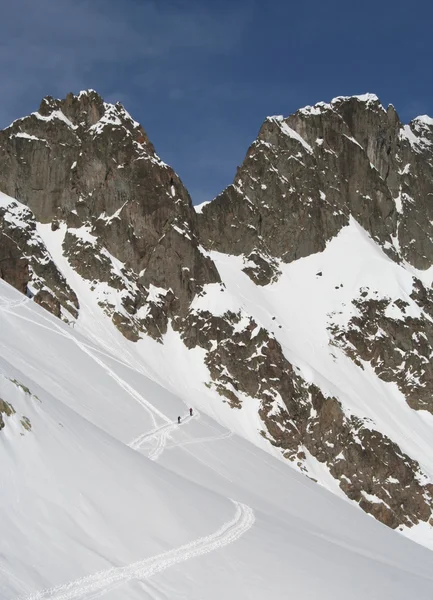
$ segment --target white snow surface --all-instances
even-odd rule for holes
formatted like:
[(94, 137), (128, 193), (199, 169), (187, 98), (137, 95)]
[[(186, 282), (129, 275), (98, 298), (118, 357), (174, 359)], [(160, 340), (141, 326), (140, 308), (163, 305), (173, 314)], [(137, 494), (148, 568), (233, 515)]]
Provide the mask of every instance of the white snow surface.
[(424, 124), (431, 126), (433, 126), (433, 118), (427, 115), (420, 115), (414, 119), (414, 121), (418, 121)]
[(197, 213), (202, 213), (204, 207), (208, 204), (210, 204), (211, 201), (203, 201), (203, 202), (196, 205), (194, 205), (194, 208)]
[(368, 93), (350, 96), (338, 96), (334, 98), (328, 103), (322, 101), (317, 103), (313, 106), (306, 106), (298, 111), (302, 114), (307, 115), (318, 115), (327, 110), (334, 110), (333, 106), (336, 104), (347, 101), (354, 98), (361, 102), (365, 103), (369, 107), (378, 105), (380, 110), (386, 111), (380, 102), (380, 100), (376, 94)]
[(77, 129), (78, 126), (74, 125), (64, 114), (61, 110), (55, 110), (48, 116), (42, 115), (38, 112), (31, 113), (38, 119), (44, 121), (59, 120), (65, 123), (69, 128), (73, 129)]
[(31, 135), (25, 132), (19, 132), (15, 134), (11, 137), (17, 137), (25, 139), (32, 141), (44, 141), (45, 143), (45, 140), (41, 140), (41, 139), (33, 135)]
[[(109, 600), (159, 599), (285, 598), (289, 589), (294, 598), (348, 599), (381, 598), (406, 599), (409, 593), (420, 599), (432, 598), (431, 552), (380, 524), (349, 503), (312, 482), (196, 409), (189, 419), (183, 399), (136, 368), (127, 353), (122, 356), (93, 341), (59, 321), (0, 280), (0, 394), (17, 410), (0, 434), (2, 534), (0, 540), (0, 597), (10, 600), (88, 600), (105, 596)], [(24, 415), (30, 420), (32, 431), (26, 431), (19, 422)], [(106, 339), (104, 317), (99, 318), (100, 335)], [(185, 421), (179, 427), (175, 419), (179, 413)], [(28, 393), (12, 380), (28, 388)]]
[(380, 103), (380, 101), (377, 95), (372, 93), (367, 93), (363, 94), (350, 96), (339, 96), (334, 98), (331, 102), (331, 104), (338, 103), (338, 102), (350, 100), (351, 98), (355, 98), (361, 102), (366, 103), (368, 106), (375, 103), (379, 103), (381, 108), (385, 110)]
[[(0, 598), (7, 600), (89, 600), (106, 596), (107, 600), (173, 600), (294, 598), (298, 600), (431, 599), (433, 595), (432, 553), (433, 539), (430, 526), (424, 525), (402, 531), (415, 542), (374, 520), (345, 498), (325, 467), (307, 453), (306, 467), (321, 486), (294, 470), (260, 434), (259, 400), (242, 396), (242, 408), (234, 411), (204, 384), (210, 380), (202, 349), (189, 350), (170, 327), (162, 345), (147, 337), (134, 344), (123, 337), (100, 307), (91, 283), (79, 277), (62, 254), (63, 227), (54, 232), (46, 225), (37, 227), (53, 259), (79, 297), (80, 315), (73, 328), (58, 320), (0, 280), (0, 397), (16, 409), (0, 432), (0, 473), (2, 526), (0, 540)], [(321, 253), (278, 267), (283, 271), (278, 283), (257, 288), (243, 271), (243, 258), (211, 252), (225, 285), (210, 284), (194, 302), (194, 310), (241, 312), (241, 327), (253, 316), (257, 323), (274, 332), (288, 358), (306, 379), (339, 398), (347, 411), (366, 417), (420, 463), (426, 475), (433, 477), (432, 416), (411, 410), (395, 386), (380, 381), (368, 365), (362, 370), (329, 344), (328, 321), (346, 323), (355, 310), (350, 301), (363, 288), (391, 298), (405, 298), (413, 315), (418, 310), (410, 298), (413, 271), (390, 261), (354, 220)], [(23, 428), (22, 418), (28, 417), (32, 430)]]

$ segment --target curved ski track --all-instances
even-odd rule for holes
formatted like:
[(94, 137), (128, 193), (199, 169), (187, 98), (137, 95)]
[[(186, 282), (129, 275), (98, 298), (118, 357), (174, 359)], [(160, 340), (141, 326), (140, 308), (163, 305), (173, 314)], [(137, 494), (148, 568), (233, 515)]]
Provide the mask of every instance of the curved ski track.
[(192, 444), (210, 442), (217, 441), (229, 438), (233, 436), (233, 431), (228, 431), (219, 435), (192, 439), (170, 444), (165, 447), (167, 450), (172, 448), (181, 447)]
[(14, 300), (2, 302), (0, 304), (0, 310), (4, 310), (6, 312), (10, 309), (23, 305), (29, 302), (31, 298), (25, 297), (18, 300)]
[[(172, 431), (174, 431), (180, 424), (170, 422), (166, 416), (158, 410), (150, 403), (138, 392), (124, 380), (115, 373), (103, 360), (93, 354), (99, 350), (90, 348), (86, 343), (82, 342), (46, 317), (39, 315), (43, 320), (49, 323), (50, 327), (45, 326), (34, 320), (25, 317), (16, 313), (11, 313), (17, 317), (57, 333), (75, 343), (78, 347), (95, 361), (98, 365), (104, 369), (111, 378), (131, 396), (142, 405), (149, 414), (156, 425), (155, 414), (168, 423), (167, 424), (140, 435), (127, 445), (137, 451), (147, 441), (155, 437), (157, 440), (156, 444), (148, 456), (151, 460), (157, 460), (167, 446), (167, 439)], [(13, 309), (31, 302), (27, 296), (22, 299), (0, 303), (0, 311), (9, 312)], [(203, 442), (226, 438), (233, 434), (229, 433), (211, 438), (206, 438), (170, 444), (169, 448)], [(196, 412), (191, 418), (189, 415), (183, 417), (181, 425), (185, 424), (193, 418), (199, 418), (200, 414)]]
[[(51, 325), (50, 330), (54, 332), (53, 326), (61, 336), (65, 337), (77, 345), (80, 349), (94, 360), (100, 367), (104, 369), (109, 376), (133, 398), (148, 412), (156, 425), (155, 415), (164, 421), (169, 423), (169, 419), (149, 402), (138, 392), (123, 379), (119, 376), (102, 360), (94, 354), (88, 345), (82, 342), (51, 320), (41, 315), (38, 316), (46, 321)], [(11, 309), (27, 303), (30, 299), (26, 298), (24, 300), (9, 302), (0, 306), (0, 310), (3, 310), (9, 313)], [(39, 326), (44, 327), (43, 325), (32, 319), (28, 319), (22, 315), (11, 313), (17, 317), (31, 322)]]
[[(173, 565), (208, 553), (223, 547), (237, 540), (252, 527), (255, 521), (254, 510), (245, 504), (231, 500), (236, 508), (235, 516), (212, 534), (197, 539), (180, 547), (123, 567), (114, 567), (59, 586), (49, 588), (20, 598), (20, 600), (94, 600), (116, 587), (134, 579), (147, 579)], [(167, 417), (146, 400), (131, 386), (110, 369), (101, 359), (95, 356), (89, 346), (74, 337), (55, 323), (40, 315), (46, 321), (57, 330), (60, 335), (69, 339), (88, 355), (114, 379), (121, 387), (147, 410), (155, 423), (155, 414), (167, 422)], [(139, 449), (145, 441), (156, 438), (157, 443), (148, 456), (152, 460), (157, 460), (167, 446), (167, 438), (180, 424), (169, 422), (164, 425), (139, 436), (128, 445), (133, 449)], [(231, 436), (233, 432), (227, 432), (218, 436), (188, 440), (170, 445), (171, 448), (178, 446), (227, 438)], [(0, 309), (8, 312), (12, 309), (29, 302), (29, 297), (1, 304)], [(197, 411), (194, 415), (184, 417), (180, 425), (184, 425), (194, 418), (201, 418)], [(27, 320), (24, 316), (10, 313)], [(32, 320), (36, 324), (48, 328)]]
[(236, 541), (253, 526), (255, 519), (253, 510), (246, 505), (232, 500), (236, 508), (234, 517), (212, 534), (205, 536), (172, 550), (131, 564), (123, 567), (114, 567), (62, 585), (46, 589), (20, 598), (20, 600), (85, 600), (89, 594), (95, 594), (90, 597), (95, 598), (103, 595), (111, 589), (134, 579), (146, 580), (155, 575), (174, 565), (211, 552)]
[(176, 422), (172, 423), (142, 434), (132, 441), (128, 446), (137, 451), (146, 442), (156, 437), (156, 444), (147, 457), (153, 460), (157, 460), (164, 450), (166, 446), (169, 435), (180, 426), (186, 424), (195, 418), (199, 419), (199, 413), (196, 413), (191, 416), (189, 414), (183, 417), (180, 424)]

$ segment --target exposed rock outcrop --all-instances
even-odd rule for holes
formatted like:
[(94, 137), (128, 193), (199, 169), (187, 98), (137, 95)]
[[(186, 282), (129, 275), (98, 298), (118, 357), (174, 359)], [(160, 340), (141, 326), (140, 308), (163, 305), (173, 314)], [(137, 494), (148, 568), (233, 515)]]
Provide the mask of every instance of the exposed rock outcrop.
[(29, 209), (10, 198), (0, 195), (0, 277), (22, 292), (34, 296), (36, 301), (58, 317), (63, 316), (67, 319), (78, 316), (78, 301), (76, 295), (56, 266), (37, 232), (36, 222), (32, 213)]
[(197, 311), (190, 314), (182, 335), (188, 348), (198, 345), (208, 350), (205, 360), (211, 376), (208, 386), (213, 388), (235, 409), (240, 409), (243, 403), (255, 401), (264, 426), (261, 434), (282, 451), (285, 457), (296, 464), (302, 472), (309, 473), (306, 458), (307, 452), (321, 463), (325, 464), (346, 495), (382, 522), (393, 528), (403, 524), (409, 527), (421, 521), (427, 521), (432, 517), (433, 503), (433, 486), (422, 472), (419, 464), (401, 451), (397, 444), (375, 429), (369, 420), (346, 414), (337, 398), (325, 397), (316, 386), (307, 384), (285, 357), (278, 341), (244, 314), (227, 313), (222, 317), (216, 317), (208, 312)]
[(9, 403), (0, 398), (0, 431), (5, 427), (5, 423), (3, 415), (7, 417), (11, 416), (12, 415), (16, 412), (12, 405)]
[[(401, 299), (379, 298), (378, 294), (367, 289), (362, 289), (359, 297), (352, 301), (357, 312), (344, 327), (330, 324), (334, 344), (340, 347), (362, 368), (362, 360), (370, 363), (379, 377), (388, 382), (395, 382), (411, 407), (416, 410), (427, 410), (433, 414), (433, 367), (431, 361), (433, 353), (433, 323), (429, 313), (433, 308), (433, 304), (427, 302), (427, 298), (431, 296), (431, 291), (427, 292), (421, 282), (414, 279), (413, 304)], [(427, 314), (417, 308), (416, 300), (428, 310)]]

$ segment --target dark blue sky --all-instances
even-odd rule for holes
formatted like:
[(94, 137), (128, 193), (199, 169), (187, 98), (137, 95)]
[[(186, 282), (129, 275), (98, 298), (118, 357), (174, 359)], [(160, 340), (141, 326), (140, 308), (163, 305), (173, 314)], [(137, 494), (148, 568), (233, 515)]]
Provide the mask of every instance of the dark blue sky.
[(94, 87), (107, 101), (120, 100), (136, 120), (142, 123), (160, 156), (174, 167), (188, 188), (195, 203), (210, 199), (229, 184), (265, 117), (274, 114), (288, 114), (305, 105), (337, 96), (375, 92), (385, 105), (393, 102), (402, 120), (407, 121), (419, 114), (433, 114), (433, 0), (391, 1), (311, 0), (307, 2), (243, 0), (196, 1), (176, 0), (1, 0), (0, 39), (0, 127), (36, 109), (43, 95), (63, 96), (68, 92)]

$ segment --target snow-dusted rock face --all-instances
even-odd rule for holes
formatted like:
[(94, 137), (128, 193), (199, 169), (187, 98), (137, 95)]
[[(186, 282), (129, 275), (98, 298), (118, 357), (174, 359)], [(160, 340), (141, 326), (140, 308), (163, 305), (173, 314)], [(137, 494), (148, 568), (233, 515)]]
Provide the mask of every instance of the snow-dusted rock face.
[(14, 200), (0, 193), (0, 277), (22, 292), (34, 296), (34, 300), (58, 317), (68, 320), (78, 316), (78, 301), (75, 293), (57, 267), (37, 232), (36, 222), (31, 210)]
[[(347, 496), (358, 503), (366, 511), (394, 529), (402, 524), (410, 527), (420, 521), (428, 521), (433, 515), (433, 485), (418, 463), (403, 452), (399, 446), (388, 437), (375, 429), (375, 423), (369, 419), (346, 413), (341, 403), (334, 397), (324, 395), (316, 385), (307, 383), (300, 373), (287, 359), (280, 344), (272, 333), (261, 327), (244, 312), (227, 311), (219, 317), (206, 310), (193, 311), (183, 323), (182, 339), (189, 348), (199, 346), (207, 350), (205, 361), (211, 376), (206, 386), (216, 391), (234, 409), (241, 409), (249, 398), (259, 399), (259, 415), (263, 424), (260, 434), (274, 446), (280, 449), (284, 457), (294, 463), (300, 471), (314, 478), (309, 469), (307, 455), (325, 465)], [(400, 380), (405, 365), (399, 364)], [(424, 403), (420, 402), (415, 408), (425, 408)]]
[(420, 117), (407, 125), (402, 125), (394, 108), (390, 105), (386, 111), (374, 95), (337, 98), (328, 104), (322, 103), (302, 109), (287, 118), (271, 117), (266, 120), (237, 173), (234, 182), (213, 201), (202, 208), (199, 215), (200, 228), (203, 241), (207, 248), (235, 254), (249, 253), (257, 248), (288, 262), (323, 250), (329, 240), (338, 233), (352, 215), (395, 261), (403, 258), (416, 267), (424, 269), (433, 264), (433, 205), (430, 200), (433, 192), (433, 126), (428, 117)]
[[(100, 301), (129, 338), (137, 340), (140, 328), (145, 327), (147, 312), (155, 309), (152, 305), (144, 307), (150, 284), (161, 288), (163, 295), (177, 299), (173, 312), (183, 312), (202, 284), (219, 281), (217, 270), (199, 247), (196, 230), (196, 217), (190, 198), (181, 181), (171, 168), (160, 160), (142, 127), (134, 121), (120, 104), (107, 104), (92, 90), (58, 100), (48, 97), (43, 100), (38, 112), (15, 122), (0, 134), (0, 189), (31, 208), (41, 223), (64, 222), (67, 226), (64, 242), (65, 252), (76, 270), (86, 279), (105, 282), (119, 292), (117, 306)], [(160, 315), (160, 330), (164, 332), (168, 316)]]
[[(432, 412), (433, 298), (430, 274), (418, 271), (432, 266), (433, 121), (424, 115), (403, 126), (392, 106), (385, 110), (374, 95), (338, 99), (300, 110), (287, 118), (270, 117), (264, 123), (234, 181), (218, 198), (194, 211), (188, 193), (176, 173), (157, 156), (142, 127), (120, 106), (106, 103), (92, 90), (60, 101), (45, 97), (38, 112), (16, 122), (0, 134), (0, 190), (17, 198), (0, 204), (0, 276), (22, 292), (33, 291), (36, 301), (59, 317), (76, 320), (81, 332), (98, 340), (102, 334), (90, 322), (104, 312), (127, 340), (142, 344), (148, 335), (162, 343), (152, 370), (175, 382), (170, 343), (174, 336), (179, 343), (173, 360), (187, 363), (191, 355), (200, 356), (199, 362), (182, 370), (176, 386), (189, 382), (187, 400), (197, 387), (197, 403), (209, 397), (225, 410), (228, 405), (235, 420), (255, 422), (248, 431), (252, 440), (289, 461), (299, 471), (329, 487), (329, 482), (366, 511), (393, 528), (431, 522), (433, 507), (433, 459), (426, 460), (422, 450), (433, 432), (429, 420), (417, 430), (417, 420)], [(388, 416), (396, 409), (403, 424), (391, 428)]]
[(377, 293), (370, 294), (370, 289), (363, 289), (359, 297), (351, 301), (357, 313), (343, 327), (330, 323), (334, 344), (340, 346), (362, 369), (362, 361), (370, 362), (379, 377), (385, 381), (395, 382), (412, 408), (416, 410), (424, 410), (433, 414), (433, 367), (431, 362), (433, 346), (433, 326), (431, 314), (433, 306), (431, 289), (427, 291), (419, 280), (414, 278), (414, 288), (409, 301), (399, 298), (392, 300), (388, 297), (378, 297)]

